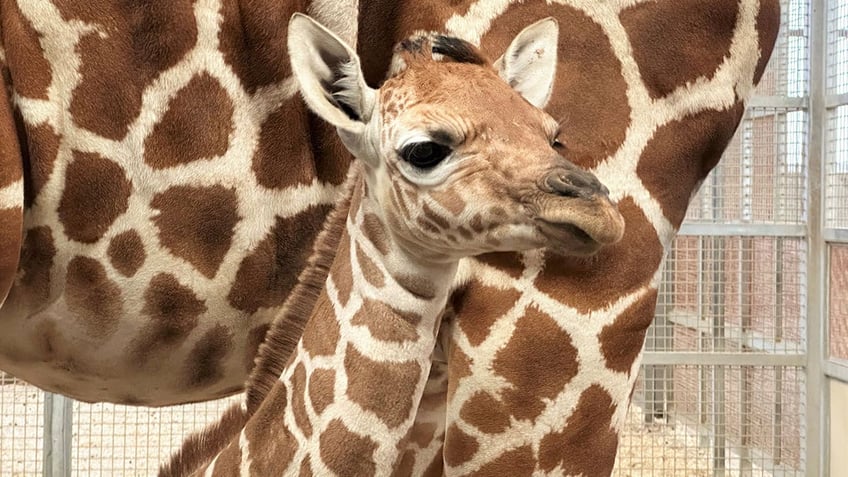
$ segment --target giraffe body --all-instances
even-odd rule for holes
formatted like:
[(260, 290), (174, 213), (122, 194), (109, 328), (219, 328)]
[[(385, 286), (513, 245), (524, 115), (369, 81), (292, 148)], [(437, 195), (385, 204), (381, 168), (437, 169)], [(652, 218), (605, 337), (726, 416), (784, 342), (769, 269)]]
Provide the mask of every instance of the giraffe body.
[[(547, 101), (555, 62), (557, 27), (553, 19), (542, 20), (519, 33), (497, 72), (467, 42), (444, 36), (415, 37), (399, 44), (395, 73), (377, 92), (365, 85), (355, 52), (308, 17), (295, 15), (290, 24), (289, 45), (300, 45), (302, 51), (292, 50), (292, 63), (306, 100), (315, 111), (338, 129), (344, 143), (359, 160), (351, 172), (349, 201), (329, 218), (330, 228), (344, 221), (323, 288), (318, 284), (311, 312), (294, 354), (259, 404), (245, 403), (241, 420), (228, 417), (205, 434), (191, 439), (162, 475), (328, 475), (387, 476), (405, 472), (401, 459), (407, 440), (419, 440), (413, 427), (429, 378), (438, 383), (443, 367), (430, 371), (440, 321), (460, 259), (481, 252), (532, 249), (547, 245), (568, 253), (587, 254), (620, 238), (623, 225), (603, 186), (592, 176), (561, 160), (552, 141), (556, 124), (532, 103)], [(502, 121), (488, 113), (503, 111), (508, 104), (515, 121)], [(479, 106), (488, 96), (489, 108)], [(316, 265), (326, 258), (313, 256)]]
[[(495, 57), (505, 50), (510, 35), (527, 24), (552, 14), (563, 26), (555, 91), (545, 109), (561, 122), (566, 158), (596, 173), (618, 204), (626, 222), (624, 239), (590, 258), (561, 257), (541, 252), (489, 255), (467, 261), (453, 303), (452, 317), (442, 329), (449, 379), (440, 381), (447, 397), (443, 457), (445, 475), (609, 475), (612, 471), (618, 440), (638, 372), (645, 333), (653, 318), (662, 262), (697, 188), (719, 159), (743, 115), (744, 103), (760, 80), (776, 39), (780, 13), (778, 1), (604, 1), (577, 1), (465, 2), (448, 6), (439, 1), (388, 6), (381, 2), (363, 4), (359, 48), (373, 53), (364, 65), (369, 78), (379, 78), (387, 55), (384, 43), (419, 30), (445, 30), (479, 45), (484, 53)], [(374, 33), (376, 24), (398, 36), (385, 40)], [(409, 444), (410, 459), (416, 455), (418, 444)]]
[[(163, 1), (140, 7), (118, 1), (81, 2), (30, 0), (2, 3), (3, 82), (10, 91), (10, 104), (2, 108), (4, 133), (2, 167), (25, 168), (0, 196), (16, 203), (0, 214), (4, 253), (20, 250), (20, 267), (16, 274), (0, 257), (0, 295), (10, 291), (0, 310), (0, 368), (47, 390), (89, 401), (160, 405), (206, 400), (239, 392), (267, 327), (290, 292), (346, 176), (349, 155), (332, 130), (310, 113), (297, 95), (285, 48), (287, 18), (300, 8), (314, 10), (313, 5), (288, 2), (241, 4), (232, 0)], [(336, 11), (317, 1), (325, 19), (356, 8), (356, 2), (335, 2)], [(355, 35), (355, 24), (348, 23), (347, 36)]]

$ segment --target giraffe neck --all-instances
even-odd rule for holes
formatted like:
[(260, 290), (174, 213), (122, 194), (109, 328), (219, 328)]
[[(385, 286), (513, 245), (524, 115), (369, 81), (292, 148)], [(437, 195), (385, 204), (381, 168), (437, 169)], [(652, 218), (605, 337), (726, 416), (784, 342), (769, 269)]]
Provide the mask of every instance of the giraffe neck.
[[(753, 0), (694, 3), (637, 1), (599, 2), (568, 0), (549, 2), (505, 2), (482, 0), (452, 4), (438, 0), (413, 3), (378, 1), (363, 3), (359, 38), (368, 81), (378, 81), (386, 67), (389, 44), (419, 30), (447, 31), (479, 45), (484, 54), (497, 59), (514, 33), (531, 22), (550, 15), (568, 27), (559, 39), (560, 60), (553, 96), (545, 109), (562, 122), (561, 141), (567, 145), (565, 158), (594, 172), (609, 189), (626, 222), (624, 239), (591, 258), (555, 257), (538, 253), (488, 255), (469, 262), (467, 280), (457, 294), (457, 318), (446, 322), (443, 331), (450, 341), (444, 445), (445, 474), (527, 475), (537, 472), (571, 475), (610, 475), (619, 436), (639, 368), (639, 359), (647, 328), (653, 319), (662, 262), (695, 191), (725, 150), (742, 115), (744, 103), (761, 77), (775, 40), (780, 17), (777, 0)], [(376, 32), (394, 31), (394, 38), (385, 38)]]
[(389, 475), (396, 465), (412, 427), (429, 374), (439, 319), (446, 302), (449, 285), (456, 271), (456, 263), (426, 264), (393, 244), (375, 202), (364, 193), (365, 186), (355, 188), (346, 225), (322, 292), (319, 296), (296, 349), (277, 383), (248, 421), (240, 435), (211, 462), (216, 471), (245, 475), (268, 475), (308, 467), (317, 475)]

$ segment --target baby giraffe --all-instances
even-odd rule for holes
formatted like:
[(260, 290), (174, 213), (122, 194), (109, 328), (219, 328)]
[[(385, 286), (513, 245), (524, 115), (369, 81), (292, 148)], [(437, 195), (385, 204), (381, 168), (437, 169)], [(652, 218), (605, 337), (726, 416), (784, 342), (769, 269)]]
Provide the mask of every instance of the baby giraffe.
[(396, 51), (392, 76), (377, 91), (366, 86), (355, 52), (332, 33), (304, 15), (294, 15), (289, 26), (289, 52), (305, 100), (316, 113), (337, 128), (346, 146), (357, 157), (348, 180), (348, 195), (328, 222), (337, 224), (340, 237), (328, 273), (295, 350), (279, 378), (255, 409), (228, 421), (239, 423), (234, 430), (213, 432), (191, 441), (191, 448), (163, 470), (163, 475), (303, 475), (385, 476), (405, 472), (398, 468), (428, 376), (440, 318), (461, 258), (488, 252), (554, 247), (565, 253), (588, 254), (621, 238), (624, 222), (596, 177), (569, 164), (557, 153), (557, 123), (539, 108), (549, 99), (554, 74), (558, 27), (554, 20), (544, 20), (521, 31), (495, 68), (472, 45), (452, 37), (427, 35), (403, 42)]

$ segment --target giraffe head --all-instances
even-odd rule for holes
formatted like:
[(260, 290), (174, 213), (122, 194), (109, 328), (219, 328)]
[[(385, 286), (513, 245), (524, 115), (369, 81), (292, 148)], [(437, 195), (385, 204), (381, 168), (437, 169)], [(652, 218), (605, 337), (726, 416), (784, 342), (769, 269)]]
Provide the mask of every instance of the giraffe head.
[(288, 42), (293, 68), (306, 102), (320, 116), (336, 127), (346, 147), (364, 164), (368, 193), (380, 203), (383, 222), (389, 225), (394, 239), (408, 252), (434, 259), (451, 259), (488, 252), (549, 247), (568, 254), (590, 254), (622, 238), (624, 223), (604, 186), (592, 174), (576, 167), (558, 154), (558, 123), (541, 109), (550, 97), (555, 73), (558, 26), (553, 19), (542, 20), (519, 33), (501, 59), (491, 65), (473, 45), (454, 37), (426, 34), (403, 41), (395, 50), (392, 73), (379, 89), (371, 89), (364, 80), (357, 54), (334, 34), (306, 16), (298, 14), (291, 19)]

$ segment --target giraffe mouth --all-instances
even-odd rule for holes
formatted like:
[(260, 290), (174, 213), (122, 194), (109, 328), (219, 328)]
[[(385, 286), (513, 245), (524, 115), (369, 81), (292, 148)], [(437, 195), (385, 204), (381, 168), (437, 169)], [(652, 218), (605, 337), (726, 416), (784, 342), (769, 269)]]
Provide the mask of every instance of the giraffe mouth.
[(540, 231), (549, 241), (548, 248), (554, 249), (560, 253), (574, 255), (590, 255), (595, 253), (604, 245), (596, 240), (585, 230), (572, 223), (557, 222), (553, 222), (542, 219), (537, 219), (537, 224)]
[(595, 197), (576, 206), (573, 202), (570, 207), (548, 209), (548, 214), (538, 214), (535, 220), (540, 231), (550, 242), (549, 247), (566, 254), (577, 254), (582, 255), (594, 253), (603, 246), (614, 244), (622, 238), (624, 231), (624, 219), (619, 212), (617, 206), (610, 201), (606, 195)]

